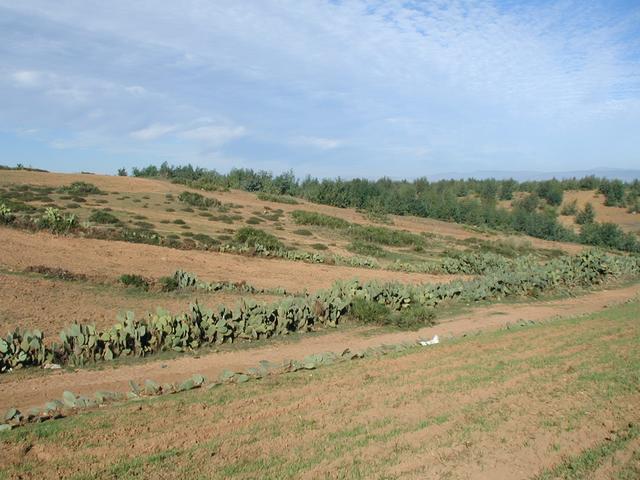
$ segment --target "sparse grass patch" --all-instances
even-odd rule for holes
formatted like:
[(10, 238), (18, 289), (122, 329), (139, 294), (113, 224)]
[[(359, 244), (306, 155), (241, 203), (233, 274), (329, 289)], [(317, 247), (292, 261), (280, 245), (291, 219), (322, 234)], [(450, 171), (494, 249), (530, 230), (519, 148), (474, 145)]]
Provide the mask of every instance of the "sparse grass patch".
[(298, 229), (293, 231), (294, 234), (302, 236), (312, 236), (313, 234), (310, 230), (306, 229)]

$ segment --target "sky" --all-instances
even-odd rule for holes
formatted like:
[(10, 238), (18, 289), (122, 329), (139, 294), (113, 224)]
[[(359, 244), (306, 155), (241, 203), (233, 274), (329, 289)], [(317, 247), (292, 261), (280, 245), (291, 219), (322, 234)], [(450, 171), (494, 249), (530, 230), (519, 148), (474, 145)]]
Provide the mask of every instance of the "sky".
[(291, 169), (299, 176), (412, 178), (440, 173), (489, 170), (566, 171), (600, 167), (640, 169), (640, 1), (541, 1), (190, 0), (173, 1), (0, 0), (0, 165), (22, 164), (51, 170), (113, 173), (121, 167), (188, 163), (224, 172), (237, 166), (279, 172)]

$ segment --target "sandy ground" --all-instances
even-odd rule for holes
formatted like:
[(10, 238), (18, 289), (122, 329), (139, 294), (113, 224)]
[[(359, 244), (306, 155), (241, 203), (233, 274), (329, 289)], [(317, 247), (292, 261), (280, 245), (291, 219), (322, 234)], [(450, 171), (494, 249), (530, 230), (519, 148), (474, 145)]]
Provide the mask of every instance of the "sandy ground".
[(98, 373), (91, 370), (80, 370), (73, 372), (57, 372), (33, 378), (16, 378), (11, 374), (0, 375), (0, 389), (4, 392), (0, 399), (0, 411), (11, 406), (28, 407), (40, 405), (53, 398), (59, 398), (64, 390), (72, 390), (78, 394), (92, 394), (97, 390), (126, 391), (130, 379), (142, 382), (148, 378), (162, 383), (177, 381), (196, 373), (202, 374), (209, 378), (216, 378), (225, 369), (242, 371), (255, 366), (264, 359), (274, 362), (280, 362), (286, 359), (301, 359), (309, 354), (327, 351), (340, 352), (347, 348), (358, 350), (383, 344), (392, 344), (424, 338), (430, 338), (436, 334), (444, 338), (467, 334), (483, 329), (493, 329), (524, 320), (540, 321), (560, 316), (567, 316), (595, 312), (613, 304), (623, 302), (640, 294), (640, 284), (624, 288), (600, 291), (587, 295), (574, 298), (526, 304), (496, 305), (475, 309), (470, 313), (443, 320), (440, 324), (414, 332), (399, 332), (368, 336), (362, 335), (364, 328), (321, 335), (300, 335), (298, 342), (269, 344), (251, 349), (206, 354), (198, 357), (184, 356), (168, 361), (161, 360), (115, 368), (106, 367)]

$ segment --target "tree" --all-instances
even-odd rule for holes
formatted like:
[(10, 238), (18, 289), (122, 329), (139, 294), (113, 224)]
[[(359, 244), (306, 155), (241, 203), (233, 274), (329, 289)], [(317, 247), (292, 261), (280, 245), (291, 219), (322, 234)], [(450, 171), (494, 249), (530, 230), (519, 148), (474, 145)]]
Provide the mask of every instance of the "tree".
[(128, 176), (126, 168), (119, 168), (117, 174), (118, 172), (118, 176)]
[(557, 180), (553, 180), (545, 181), (540, 183), (537, 190), (538, 196), (546, 200), (550, 205), (555, 206), (559, 206), (562, 202), (563, 196), (563, 192), (561, 184)]
[(579, 212), (578, 213), (575, 218), (577, 224), (581, 225), (585, 225), (593, 223), (595, 219), (595, 212), (591, 203), (587, 202), (585, 205), (584, 209)]

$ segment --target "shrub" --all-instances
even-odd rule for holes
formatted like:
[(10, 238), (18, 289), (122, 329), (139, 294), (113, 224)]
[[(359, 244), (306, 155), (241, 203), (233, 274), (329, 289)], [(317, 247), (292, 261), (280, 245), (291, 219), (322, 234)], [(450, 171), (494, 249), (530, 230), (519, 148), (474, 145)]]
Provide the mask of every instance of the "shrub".
[(90, 194), (104, 194), (101, 190), (93, 184), (81, 181), (77, 181), (79, 182), (74, 182), (67, 186), (62, 187), (58, 190), (62, 193), (67, 193), (73, 195), (78, 195), (82, 196)]
[(213, 206), (221, 206), (221, 202), (213, 198), (205, 197), (199, 193), (184, 191), (178, 196), (179, 200), (192, 206), (197, 207), (203, 207), (207, 208)]
[(132, 287), (140, 289), (146, 291), (149, 289), (150, 283), (147, 279), (140, 275), (134, 274), (124, 274), (119, 277), (119, 281), (124, 285), (128, 287)]
[(210, 236), (205, 234), (200, 233), (198, 234), (193, 234), (192, 237), (195, 240), (209, 247), (213, 246), (221, 244), (220, 243), (220, 241), (211, 237)]
[(264, 201), (268, 201), (273, 202), (287, 204), (300, 204), (295, 198), (288, 196), (284, 195), (280, 195), (263, 192), (259, 192), (257, 195), (257, 198)]
[(383, 324), (387, 319), (391, 313), (388, 307), (376, 301), (358, 297), (350, 303), (350, 313), (353, 318), (358, 321), (367, 324)]
[(179, 225), (184, 225), (187, 223), (184, 220), (180, 219), (175, 219), (177, 220), (173, 220), (173, 223)]
[(40, 218), (37, 223), (40, 228), (48, 229), (55, 233), (62, 233), (70, 231), (78, 226), (78, 219), (75, 214), (65, 215), (61, 214), (59, 210), (54, 208), (48, 207)]
[(311, 244), (311, 248), (321, 251), (328, 250), (328, 246), (324, 244), (320, 243), (313, 243), (315, 244)]
[(294, 234), (302, 236), (311, 236), (313, 235), (311, 231), (306, 229), (298, 229), (293, 231)]
[(256, 225), (262, 223), (263, 221), (262, 219), (255, 217), (251, 217), (245, 221), (247, 222), (245, 223), (252, 225)]
[(356, 240), (351, 243), (347, 246), (347, 250), (353, 253), (360, 255), (370, 256), (377, 257), (382, 257), (386, 255), (386, 252), (382, 248), (375, 244)]
[(587, 244), (601, 246), (634, 252), (640, 252), (640, 242), (630, 233), (625, 233), (617, 224), (609, 223), (600, 223), (595, 222), (586, 224), (581, 227), (580, 238), (581, 242)]
[(416, 330), (428, 326), (434, 325), (435, 313), (433, 309), (417, 305), (413, 305), (401, 311), (395, 311), (384, 320), (383, 319), (383, 324), (390, 325), (403, 329)]
[(291, 215), (295, 223), (302, 225), (314, 225), (332, 228), (345, 229), (349, 227), (350, 223), (345, 220), (320, 213), (298, 210), (294, 210)]
[(91, 222), (101, 224), (119, 224), (120, 220), (114, 215), (110, 213), (103, 210), (99, 210), (93, 212), (88, 219)]
[(577, 200), (575, 199), (570, 202), (566, 203), (562, 206), (561, 213), (561, 215), (567, 216), (571, 216), (576, 215), (578, 211), (577, 204)]
[(118, 176), (128, 176), (126, 168), (119, 168), (117, 172)]
[(235, 242), (242, 245), (253, 248), (259, 245), (269, 250), (284, 250), (284, 246), (280, 240), (277, 237), (262, 230), (251, 227), (243, 227), (236, 232), (234, 238)]
[(178, 280), (175, 275), (171, 276), (166, 276), (159, 279), (160, 286), (162, 291), (166, 292), (170, 292), (175, 291), (179, 289), (179, 284)]

